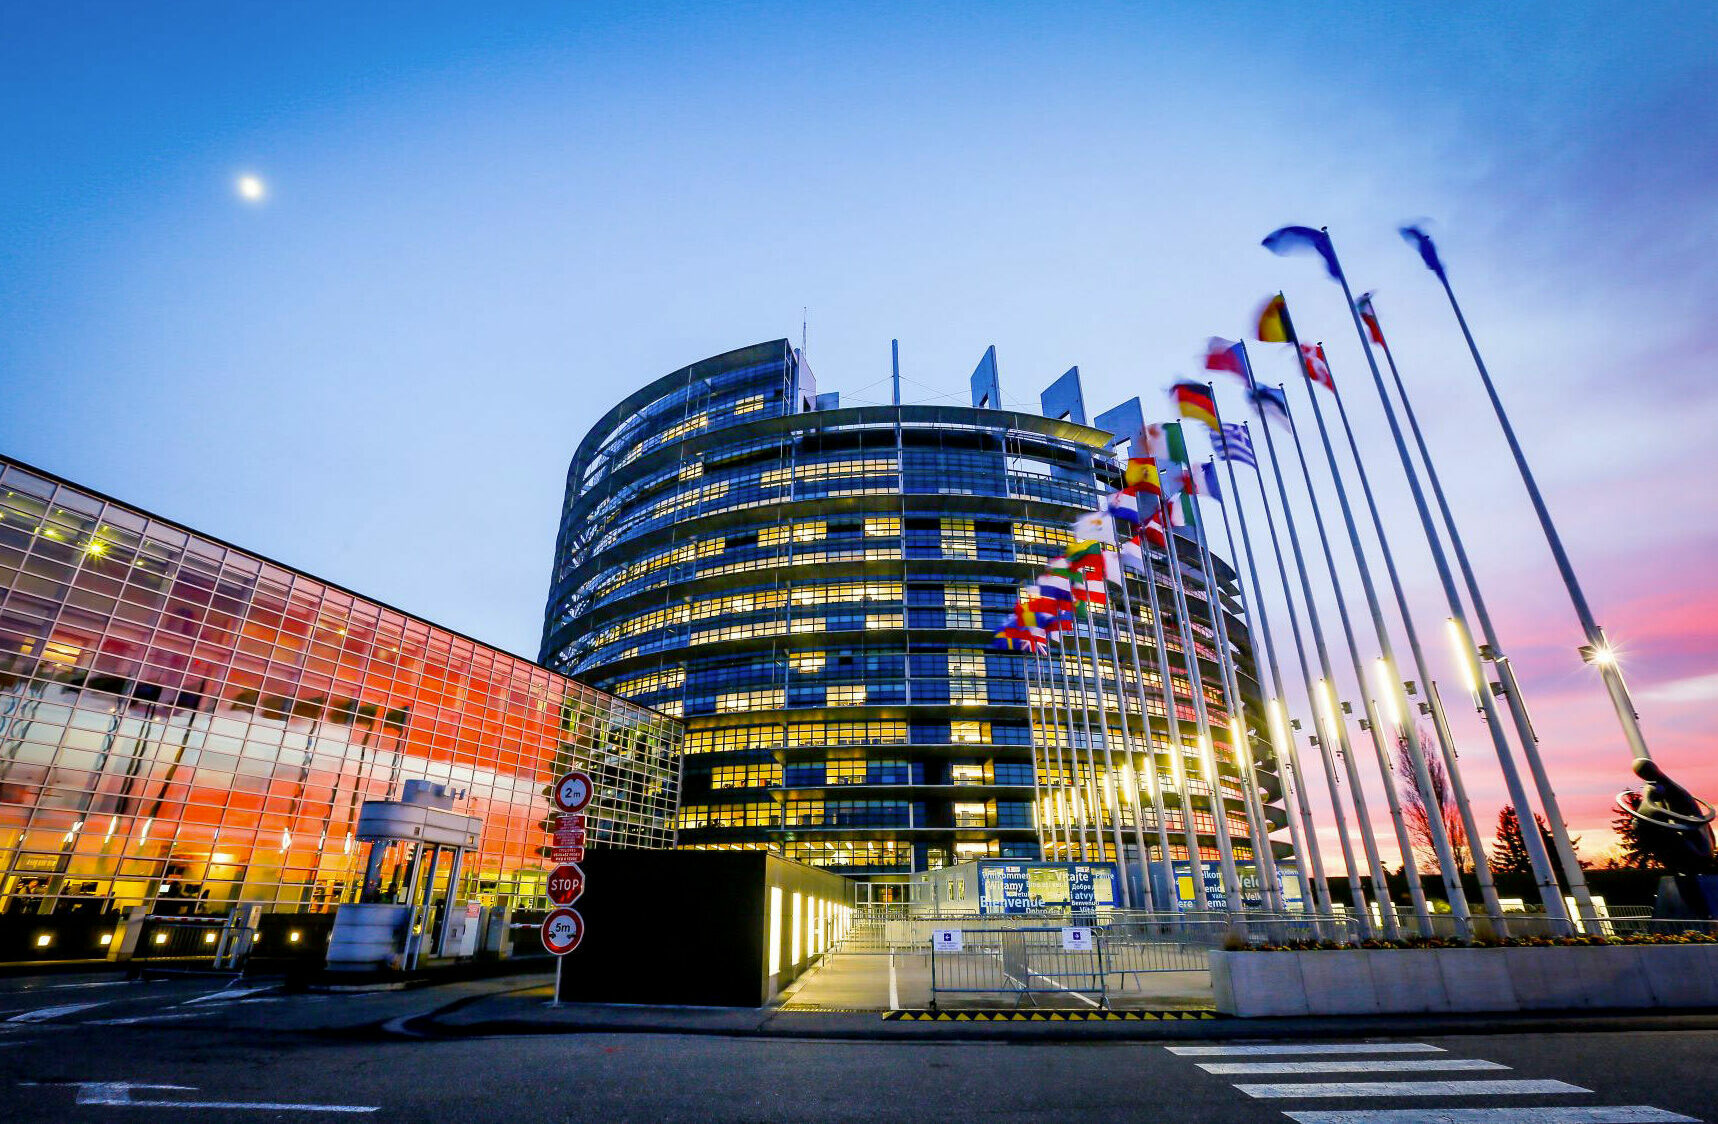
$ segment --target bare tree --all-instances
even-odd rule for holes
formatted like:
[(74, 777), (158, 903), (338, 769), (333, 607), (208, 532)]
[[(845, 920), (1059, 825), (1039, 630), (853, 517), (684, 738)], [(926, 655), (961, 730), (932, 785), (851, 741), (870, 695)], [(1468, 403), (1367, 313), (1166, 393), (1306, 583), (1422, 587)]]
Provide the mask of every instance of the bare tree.
[(1416, 782), (1416, 772), (1407, 744), (1400, 741), (1397, 751), (1397, 771), (1405, 821), (1419, 864), (1426, 869), (1439, 867), (1432, 827), (1433, 806), (1447, 834), (1456, 863), (1462, 873), (1472, 869), (1471, 851), (1446, 768), (1429, 735), (1422, 727), (1415, 731), (1431, 783), (1430, 805)]

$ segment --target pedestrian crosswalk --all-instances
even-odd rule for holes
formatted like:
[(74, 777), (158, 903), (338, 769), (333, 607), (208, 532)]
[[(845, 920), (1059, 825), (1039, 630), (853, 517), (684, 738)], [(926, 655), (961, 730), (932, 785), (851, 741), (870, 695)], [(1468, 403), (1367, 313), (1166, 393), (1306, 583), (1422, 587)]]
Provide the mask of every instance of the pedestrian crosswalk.
[[(1512, 1067), (1489, 1059), (1453, 1057), (1438, 1045), (1414, 1042), (1276, 1043), (1164, 1047), (1212, 1076), (1243, 1078), (1342, 1075), (1338, 1080), (1235, 1081), (1233, 1088), (1251, 1098), (1272, 1101), (1355, 1099), (1378, 1101), (1399, 1098), (1412, 1107), (1341, 1109), (1284, 1107), (1284, 1115), (1298, 1124), (1507, 1124), (1530, 1121), (1534, 1124), (1701, 1124), (1694, 1118), (1646, 1105), (1599, 1106), (1568, 1103), (1570, 1098), (1594, 1096), (1592, 1090), (1557, 1079), (1491, 1077)], [(1435, 1098), (1499, 1098), (1501, 1103), (1479, 1107), (1437, 1107)], [(1537, 1104), (1515, 1098), (1554, 1096), (1561, 1103)]]

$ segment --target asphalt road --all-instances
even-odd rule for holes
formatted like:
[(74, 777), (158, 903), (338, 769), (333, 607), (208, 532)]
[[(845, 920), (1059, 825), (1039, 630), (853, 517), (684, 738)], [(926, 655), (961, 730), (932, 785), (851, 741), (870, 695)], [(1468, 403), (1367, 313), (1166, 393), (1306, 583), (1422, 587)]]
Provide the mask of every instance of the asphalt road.
[(141, 983), (47, 978), (0, 982), (0, 1118), (7, 1121), (386, 1120), (457, 1124), (494, 1121), (987, 1121), (1032, 1120), (1298, 1121), (1302, 1124), (1476, 1124), (1503, 1120), (1576, 1123), (1718, 1120), (1718, 1031), (1482, 1035), (1382, 1039), (1051, 1043), (844, 1041), (668, 1034), (566, 1034), (446, 1040), (417, 1039), (400, 1032), (398, 1020), (497, 984), (349, 996), (283, 995), (261, 985), (198, 980)]

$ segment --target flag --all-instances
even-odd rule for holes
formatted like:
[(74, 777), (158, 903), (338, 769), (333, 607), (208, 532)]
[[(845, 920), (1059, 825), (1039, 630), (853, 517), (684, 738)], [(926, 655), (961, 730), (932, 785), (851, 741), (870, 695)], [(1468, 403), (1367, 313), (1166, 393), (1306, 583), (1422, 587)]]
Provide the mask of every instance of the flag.
[(1331, 280), (1341, 281), (1343, 276), (1328, 234), (1323, 231), (1303, 226), (1288, 226), (1275, 231), (1262, 240), (1262, 245), (1275, 254), (1284, 255), (1310, 250), (1321, 255)]
[(1227, 340), (1219, 337), (1211, 337), (1207, 343), (1207, 350), (1204, 360), (1205, 369), (1215, 371), (1225, 371), (1236, 375), (1246, 387), (1251, 387), (1252, 379), (1241, 343)]
[(1405, 226), (1399, 232), (1404, 240), (1416, 248), (1426, 266), (1441, 279), (1445, 279), (1445, 272), (1435, 246), (1429, 236), (1419, 226)]
[[(1040, 575), (1035, 586), (1043, 598), (1054, 600), (1063, 604), (1071, 604), (1074, 600), (1071, 588), (1071, 580), (1065, 569), (1065, 560), (1059, 559), (1051, 563), (1051, 571)], [(1056, 572), (1059, 568), (1063, 572)]]
[(1069, 526), (1075, 545), (1070, 548), (1067, 556), (1071, 562), (1077, 557), (1076, 548), (1083, 544), (1095, 544), (1113, 545), (1115, 541), (1115, 530), (1107, 512), (1095, 511), (1083, 514)]
[(1031, 631), (1016, 625), (1010, 625), (1000, 630), (993, 635), (991, 647), (1011, 651), (1045, 652), (1049, 649), (1042, 637), (1033, 635)]
[(1181, 417), (1199, 421), (1214, 431), (1219, 427), (1213, 393), (1207, 384), (1189, 381), (1179, 381), (1170, 388), (1170, 397), (1177, 405)]
[(1119, 545), (1119, 552), (1120, 562), (1123, 568), (1141, 574), (1146, 572), (1145, 558), (1139, 534), (1137, 532), (1133, 537), (1123, 540)]
[(1074, 589), (1076, 602), (1075, 611), (1077, 615), (1088, 615), (1091, 608), (1105, 608), (1107, 604), (1107, 591), (1100, 569), (1096, 583), (1082, 582)]
[(1046, 595), (1038, 584), (1031, 584), (1022, 589), (1020, 604), (1036, 614), (1054, 614), (1062, 608), (1066, 600)]
[(1106, 502), (1107, 512), (1118, 528), (1123, 526), (1136, 527), (1140, 522), (1140, 509), (1137, 495), (1124, 489), (1111, 494)]
[(1130, 452), (1133, 457), (1148, 458), (1160, 464), (1167, 458), (1168, 452), (1163, 425), (1154, 423), (1143, 427), (1134, 438)]
[(1259, 312), (1257, 324), (1256, 337), (1263, 342), (1289, 342), (1292, 327), (1284, 296), (1279, 293), (1266, 302)]
[[(1103, 546), (1099, 541), (1088, 540), (1074, 543), (1067, 556), (1067, 563), (1070, 569), (1083, 576), (1100, 578), (1104, 575)], [(1076, 603), (1080, 600), (1078, 582), (1075, 581), (1073, 590)]]
[(1130, 457), (1124, 470), (1124, 486), (1135, 493), (1142, 492), (1155, 493), (1158, 489), (1159, 474), (1154, 460), (1148, 457)]
[(1256, 467), (1257, 462), (1249, 433), (1243, 423), (1225, 423), (1220, 433), (1212, 436), (1213, 448), (1217, 455), (1228, 461), (1242, 464), (1251, 467)]
[(1300, 344), (1304, 372), (1309, 380), (1334, 392), (1335, 387), (1322, 344), (1310, 345)]
[(1207, 461), (1200, 466), (1200, 493), (1209, 497), (1221, 503), (1223, 499), (1219, 485), (1215, 463)]
[(1287, 423), (1291, 420), (1286, 393), (1279, 387), (1256, 386), (1251, 395), (1251, 399), (1260, 416), (1267, 421), (1274, 416)]
[[(1179, 512), (1174, 511), (1175, 505), (1169, 505), (1171, 520), (1178, 514), (1183, 523), (1190, 524), (1196, 519), (1193, 497), (1200, 494), (1200, 481), (1192, 467), (1186, 447), (1182, 425), (1172, 423), (1164, 427), (1172, 465), (1180, 478), (1181, 508)], [(1171, 494), (1166, 486), (1165, 495)]]
[(1366, 328), (1371, 341), (1384, 350), (1388, 350), (1386, 342), (1371, 302), (1372, 293), (1364, 293), (1356, 302), (1358, 311)]

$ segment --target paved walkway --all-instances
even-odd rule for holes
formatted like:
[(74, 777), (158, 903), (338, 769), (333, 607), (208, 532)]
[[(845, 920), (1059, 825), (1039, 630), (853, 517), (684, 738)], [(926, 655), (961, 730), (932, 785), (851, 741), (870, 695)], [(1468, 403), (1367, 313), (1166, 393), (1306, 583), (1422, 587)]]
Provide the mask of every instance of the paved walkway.
[[(929, 954), (912, 952), (836, 952), (826, 955), (819, 964), (793, 984), (778, 1001), (788, 1011), (875, 1011), (930, 1008), (932, 1004)], [(1107, 1006), (1116, 1010), (1213, 1009), (1214, 1001), (1208, 971), (1160, 971), (1111, 975)], [(1044, 989), (1021, 998), (1007, 993), (937, 994), (935, 1006), (951, 1010), (1019, 1006), (1027, 1008), (1082, 1010), (1105, 1006), (1086, 994), (1060, 988), (1051, 980)]]

